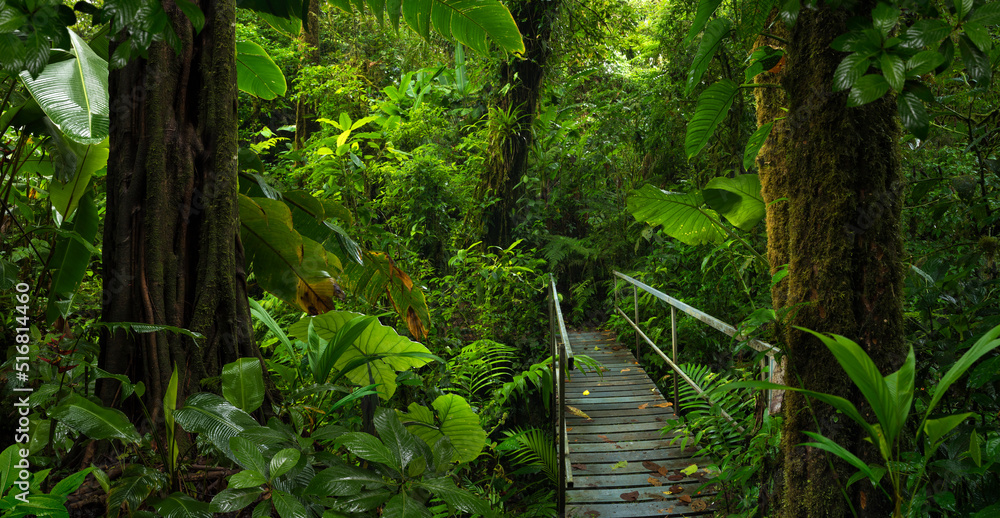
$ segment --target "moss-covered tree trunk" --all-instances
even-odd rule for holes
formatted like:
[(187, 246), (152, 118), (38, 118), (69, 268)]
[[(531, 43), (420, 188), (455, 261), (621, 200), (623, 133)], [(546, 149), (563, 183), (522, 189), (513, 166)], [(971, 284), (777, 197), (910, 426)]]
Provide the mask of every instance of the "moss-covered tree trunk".
[(500, 65), (498, 89), (509, 85), (509, 89), (490, 110), (490, 140), (486, 164), (477, 192), (479, 199), (497, 199), (496, 203), (484, 210), (483, 221), (485, 228), (484, 244), (507, 247), (511, 241), (511, 234), (516, 223), (514, 208), (521, 195), (517, 187), (525, 170), (532, 143), (532, 125), (539, 101), (544, 74), (551, 51), (549, 41), (559, 2), (544, 0), (517, 0), (508, 5), (522, 35), (525, 47), (523, 58), (513, 57)]
[[(830, 42), (844, 32), (848, 13), (822, 8), (818, 10), (804, 9), (787, 37), (785, 68), (773, 80), (779, 81), (788, 97), (781, 99), (780, 90), (763, 91), (757, 95), (759, 123), (772, 121), (782, 100), (787, 103), (786, 121), (779, 123), (758, 160), (765, 201), (772, 204), (767, 211), (768, 253), (773, 269), (788, 263), (789, 274), (772, 291), (774, 307), (789, 311), (783, 342), (789, 358), (785, 382), (812, 390), (839, 395), (864, 408), (853, 384), (821, 341), (791, 326), (844, 335), (858, 342), (885, 374), (897, 368), (905, 355), (902, 316), (902, 247), (900, 223), (903, 194), (898, 149), (899, 130), (894, 100), (890, 96), (859, 108), (846, 108), (847, 92), (831, 92), (833, 74), (844, 55), (831, 49)], [(862, 431), (825, 404), (807, 401), (798, 393), (786, 393), (784, 401), (782, 517), (794, 518), (851, 516), (851, 509), (841, 489), (855, 470), (818, 449), (796, 445), (810, 441), (802, 432), (816, 430), (865, 458), (875, 459), (862, 440)], [(859, 482), (847, 491), (852, 506), (860, 515), (885, 516), (889, 513), (876, 491)], [(855, 9), (868, 14), (876, 3), (864, 0)]]
[[(201, 388), (202, 379), (220, 376), (222, 365), (239, 357), (258, 355), (251, 333), (237, 199), (237, 101), (235, 55), (235, 0), (204, 0), (198, 3), (207, 18), (203, 30), (196, 35), (186, 17), (170, 3), (163, 4), (184, 46), (179, 54), (166, 44), (156, 43), (149, 50), (147, 59), (134, 58), (127, 66), (110, 73), (111, 129), (107, 184), (107, 209), (103, 247), (103, 320), (107, 322), (138, 322), (183, 327), (206, 336), (196, 344), (191, 338), (172, 333), (131, 334), (121, 331), (102, 336), (100, 366), (109, 371), (128, 375), (133, 382), (144, 381), (146, 388), (145, 400), (155, 422), (160, 419), (161, 401), (175, 363), (180, 377), (178, 401)], [(106, 404), (116, 403), (117, 381), (101, 384), (99, 394)]]

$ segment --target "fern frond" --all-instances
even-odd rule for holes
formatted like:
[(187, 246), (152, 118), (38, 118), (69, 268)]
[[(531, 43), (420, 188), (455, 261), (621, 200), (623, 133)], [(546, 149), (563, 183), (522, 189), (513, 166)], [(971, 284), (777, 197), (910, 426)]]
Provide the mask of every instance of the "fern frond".
[(507, 438), (497, 446), (497, 450), (509, 454), (515, 463), (538, 467), (546, 474), (553, 483), (557, 482), (558, 470), (558, 463), (556, 447), (553, 438), (547, 435), (543, 430), (536, 428), (530, 428), (525, 430), (517, 429), (513, 431), (503, 431)]

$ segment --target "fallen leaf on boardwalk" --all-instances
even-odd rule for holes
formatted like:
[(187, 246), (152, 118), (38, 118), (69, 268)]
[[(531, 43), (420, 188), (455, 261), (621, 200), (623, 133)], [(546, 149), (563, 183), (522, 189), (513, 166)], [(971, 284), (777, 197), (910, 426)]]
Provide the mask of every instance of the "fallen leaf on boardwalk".
[(595, 351), (598, 351), (599, 349), (598, 345), (597, 347), (596, 345), (594, 348)]
[(649, 403), (645, 403), (638, 406), (638, 409), (645, 409), (648, 407)]
[(661, 466), (657, 470), (660, 476), (667, 477), (668, 475), (667, 476), (668, 471), (666, 467)]
[(584, 515), (585, 518), (596, 518), (600, 516), (599, 512), (595, 510), (588, 510)]
[(647, 469), (654, 472), (658, 471), (662, 467), (660, 465), (654, 462), (650, 461), (642, 461), (642, 465)]
[(692, 510), (698, 512), (706, 510), (708, 506), (706, 502), (702, 500), (692, 502), (691, 506)]
[(690, 475), (697, 471), (698, 469), (697, 464), (693, 464), (681, 470), (680, 469), (680, 473), (686, 475)]
[(655, 407), (666, 408), (671, 406), (674, 404), (671, 402), (664, 402), (654, 405)]
[(668, 499), (664, 496), (659, 494), (649, 493), (644, 493), (643, 496), (651, 499), (655, 501), (664, 501)]
[(679, 498), (680, 501), (690, 504), (692, 500), (692, 498), (688, 495), (681, 495)]
[(573, 427), (567, 427), (566, 430), (568, 432), (573, 430)]
[(663, 483), (656, 478), (651, 476), (647, 478), (647, 482), (654, 486), (661, 486), (662, 484)]
[(684, 475), (674, 474), (676, 475), (671, 475), (666, 478), (671, 481), (677, 481), (681, 480), (686, 477), (682, 476)]
[(588, 390), (584, 390), (582, 394), (585, 396), (590, 394), (590, 391)]
[(635, 365), (639, 365), (639, 363), (640, 362), (637, 361), (633, 362)]
[(616, 463), (610, 469), (615, 470), (619, 468), (623, 468), (627, 466), (628, 462), (623, 460)]
[(631, 491), (633, 492), (623, 493), (620, 496), (621, 499), (629, 502), (633, 502), (637, 500), (639, 493), (638, 491)]
[(623, 369), (619, 372), (628, 372), (632, 369), (628, 368), (624, 368), (626, 369)]
[(588, 420), (592, 420), (587, 414), (576, 408), (572, 406), (568, 405), (566, 405), (566, 409), (572, 413), (577, 416)]
[(677, 485), (670, 487), (670, 491), (675, 494), (683, 493), (684, 489), (682, 486)]

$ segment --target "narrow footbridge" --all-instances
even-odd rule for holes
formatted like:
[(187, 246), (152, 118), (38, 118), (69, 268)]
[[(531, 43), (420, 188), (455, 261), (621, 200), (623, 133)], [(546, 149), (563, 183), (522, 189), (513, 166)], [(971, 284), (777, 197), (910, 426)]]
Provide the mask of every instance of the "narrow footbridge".
[[(564, 517), (587, 518), (632, 518), (713, 515), (718, 490), (710, 482), (709, 474), (704, 468), (713, 460), (695, 455), (699, 447), (690, 443), (684, 450), (675, 434), (664, 434), (660, 431), (672, 420), (676, 420), (677, 380), (690, 384), (699, 395), (702, 390), (677, 367), (676, 309), (742, 341), (734, 328), (629, 276), (614, 271), (616, 276), (631, 285), (634, 321), (619, 305), (616, 286), (616, 312), (636, 330), (635, 351), (640, 352), (640, 338), (674, 371), (673, 386), (669, 391), (673, 401), (668, 401), (653, 382), (628, 346), (618, 343), (611, 332), (566, 331), (554, 279), (550, 279), (550, 351), (554, 359), (553, 396), (555, 403), (553, 417), (559, 456), (559, 507)], [(639, 319), (639, 289), (671, 306), (672, 360), (635, 324)], [(574, 354), (587, 356), (601, 363), (601, 370), (574, 369)], [(772, 372), (774, 347), (755, 340), (748, 340), (749, 345), (770, 355)]]

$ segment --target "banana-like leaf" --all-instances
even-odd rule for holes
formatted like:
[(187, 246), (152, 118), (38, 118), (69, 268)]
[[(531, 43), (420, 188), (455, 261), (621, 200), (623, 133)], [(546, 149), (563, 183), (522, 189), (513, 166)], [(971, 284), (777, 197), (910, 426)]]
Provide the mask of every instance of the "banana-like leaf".
[(708, 142), (718, 125), (725, 119), (734, 100), (739, 91), (737, 84), (730, 79), (724, 79), (709, 86), (699, 97), (694, 114), (687, 126), (685, 142), (685, 153), (689, 159), (697, 155)]
[(289, 304), (315, 315), (333, 309), (333, 297), (342, 292), (332, 277), (343, 269), (337, 256), (327, 254), (319, 243), (300, 234), (294, 228), (291, 210), (284, 202), (265, 198), (251, 198), (241, 194), (239, 198), (241, 226), (241, 237), (247, 251), (247, 258), (261, 287)]
[(332, 4), (345, 11), (352, 12), (352, 6), (362, 9), (365, 4), (382, 24), (383, 14), (387, 15), (394, 28), (398, 30), (401, 19), (411, 29), (425, 39), (429, 38), (431, 28), (448, 39), (454, 39), (483, 54), (488, 54), (490, 40), (506, 52), (518, 54), (523, 53), (525, 48), (516, 23), (507, 8), (498, 0), (389, 0), (332, 0)]
[(178, 445), (175, 439), (175, 421), (173, 415), (177, 403), (178, 383), (178, 372), (176, 362), (173, 369), (163, 400), (163, 406), (168, 455), (171, 469), (176, 466), (176, 461), (179, 455), (179, 450)]
[(175, 492), (153, 505), (159, 515), (165, 518), (211, 518), (212, 514), (209, 508), (209, 503), (199, 501), (181, 492)]
[(106, 166), (109, 154), (108, 140), (105, 140), (98, 144), (83, 147), (83, 155), (78, 157), (76, 171), (72, 178), (69, 182), (63, 183), (54, 177), (48, 186), (49, 196), (53, 206), (64, 220), (68, 219), (75, 211), (94, 174)]
[(271, 100), (286, 94), (287, 88), (286, 80), (280, 69), (261, 46), (253, 42), (243, 41), (236, 44), (237, 84), (239, 89), (251, 95), (267, 100)]
[(743, 230), (748, 231), (765, 217), (765, 204), (761, 194), (761, 184), (758, 176), (754, 174), (743, 174), (733, 178), (721, 177), (715, 178), (709, 181), (702, 193), (707, 205), (723, 216), (733, 225)]
[[(334, 368), (340, 371), (355, 384), (362, 386), (369, 385), (369, 368), (374, 383), (378, 383), (378, 394), (384, 399), (388, 399), (395, 392), (397, 372), (406, 371), (424, 365), (435, 358), (425, 346), (398, 335), (394, 329), (375, 322), (365, 327), (358, 337), (335, 361)], [(315, 317), (305, 317), (290, 327), (289, 333), (308, 344), (310, 323), (318, 335), (329, 342), (334, 341), (340, 329), (361, 314), (356, 313), (332, 311)]]
[(259, 360), (255, 358), (240, 358), (235, 361), (224, 366), (222, 374), (222, 388), (223, 396), (232, 404), (248, 413), (257, 410), (263, 402), (264, 396), (264, 385), (262, 368)]
[(137, 444), (141, 439), (135, 427), (123, 413), (115, 409), (103, 407), (73, 392), (62, 404), (49, 410), (49, 417), (59, 420), (68, 426), (93, 439), (99, 440), (106, 439), (119, 439), (123, 441)]
[(98, 144), (109, 135), (109, 94), (107, 62), (99, 57), (75, 32), (68, 30), (72, 47), (68, 52), (72, 57), (66, 60), (48, 64), (39, 76), (33, 79), (27, 71), (21, 72), (20, 79), (45, 113), (69, 138), (84, 144)]
[(243, 431), (253, 428), (260, 428), (259, 424), (245, 412), (215, 394), (207, 393), (196, 393), (188, 397), (183, 407), (174, 411), (174, 418), (186, 431), (201, 434), (231, 459), (236, 460), (230, 447), (230, 439)]
[(476, 458), (485, 446), (486, 434), (481, 425), (478, 416), (464, 398), (455, 394), (447, 394), (438, 397), (432, 404), (434, 411), (412, 402), (408, 407), (409, 413), (401, 413), (400, 417), (404, 423), (413, 422), (407, 426), (411, 432), (422, 439), (430, 446), (434, 446), (442, 436), (448, 436), (456, 452), (455, 460), (459, 462), (468, 462)]
[(627, 200), (628, 209), (638, 221), (643, 221), (653, 225), (662, 225), (664, 232), (674, 238), (691, 245), (723, 242), (726, 237), (716, 212), (703, 206), (705, 201), (701, 193), (696, 192), (691, 194), (669, 193), (648, 184), (630, 194)]
[[(62, 236), (57, 240), (50, 267), (54, 270), (46, 314), (47, 322), (53, 322), (62, 314), (68, 313), (67, 308), (60, 309), (56, 302), (64, 298), (71, 299), (83, 278), (90, 263), (91, 253), (84, 244), (68, 236)], [(87, 193), (82, 198), (80, 205), (73, 220), (63, 226), (67, 230), (76, 232), (85, 243), (92, 243), (96, 237), (99, 219), (98, 210), (91, 193)]]

